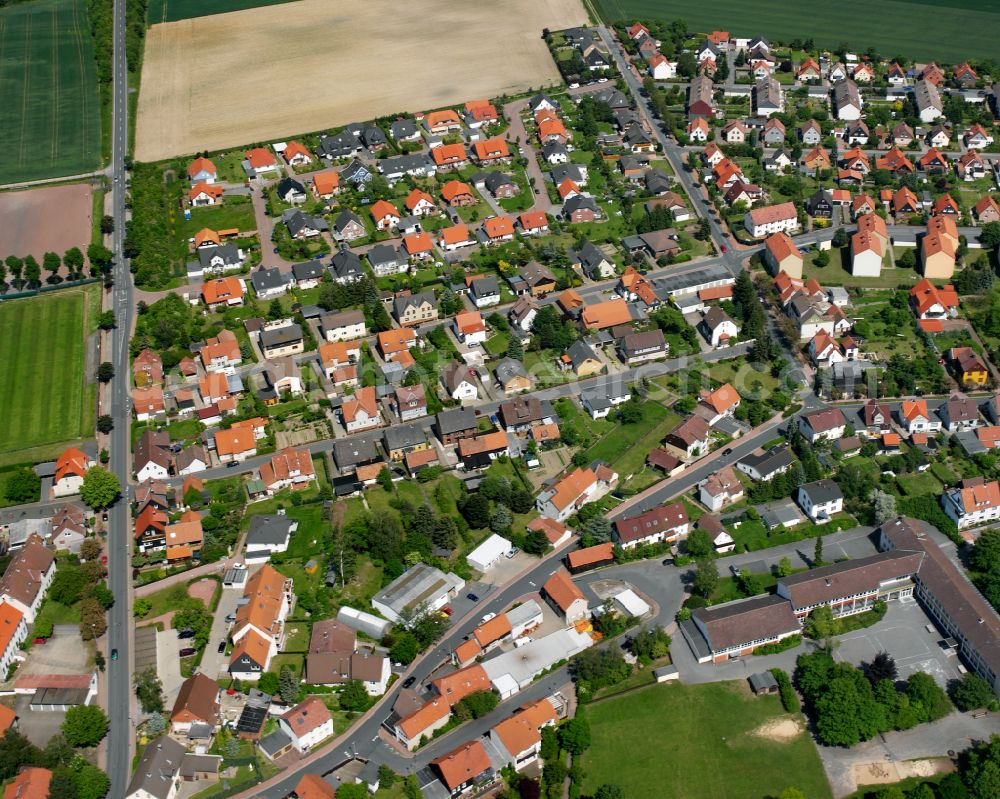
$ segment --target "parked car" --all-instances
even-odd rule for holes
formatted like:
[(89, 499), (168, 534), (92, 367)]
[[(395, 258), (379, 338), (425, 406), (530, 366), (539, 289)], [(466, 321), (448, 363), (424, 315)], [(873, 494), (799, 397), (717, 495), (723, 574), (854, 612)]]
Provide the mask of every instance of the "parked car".
[(514, 546), (506, 554), (506, 558), (510, 559), (514, 557), (520, 551), (518, 547)]
[(181, 639), (193, 638), (195, 634), (195, 630), (188, 628), (178, 630), (177, 637)]
[(217, 651), (220, 655), (221, 654), (225, 652), (226, 645), (226, 641), (224, 640), (220, 642)]
[(179, 653), (180, 657), (187, 657), (195, 655), (197, 650), (192, 647), (188, 647), (180, 649)]
[(479, 602), (479, 596), (473, 593), (468, 593), (466, 596), (467, 599), (474, 602)]

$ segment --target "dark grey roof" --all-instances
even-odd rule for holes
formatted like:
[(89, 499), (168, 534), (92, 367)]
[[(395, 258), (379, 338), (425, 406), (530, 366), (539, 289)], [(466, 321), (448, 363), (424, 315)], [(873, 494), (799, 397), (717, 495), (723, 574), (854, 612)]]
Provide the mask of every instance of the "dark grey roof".
[(333, 158), (343, 157), (354, 153), (361, 147), (361, 143), (357, 137), (348, 131), (343, 132), (322, 138), (317, 148), (318, 151), (321, 155)]
[(395, 297), (393, 302), (394, 312), (397, 318), (402, 316), (409, 307), (418, 307), (425, 302), (429, 302), (432, 306), (437, 307), (437, 302), (434, 294), (431, 290), (408, 296)]
[(533, 112), (542, 104), (546, 102), (556, 108), (560, 108), (559, 103), (543, 93), (539, 93), (530, 98), (528, 105)]
[(600, 90), (590, 95), (595, 101), (605, 103), (613, 109), (629, 107), (630, 103), (624, 94), (616, 88), (612, 86)]
[(324, 314), (321, 318), (321, 326), (324, 332), (348, 326), (352, 326), (365, 321), (364, 312), (360, 310), (348, 310)]
[(390, 126), (390, 135), (396, 140), (405, 139), (411, 137), (417, 132), (417, 128), (413, 120), (405, 118), (394, 121)]
[(321, 216), (316, 216), (308, 215), (297, 209), (288, 209), (282, 213), (282, 220), (292, 236), (296, 235), (304, 228), (309, 227), (316, 230), (323, 231), (329, 230), (326, 220)]
[(672, 184), (670, 177), (660, 170), (656, 169), (649, 169), (644, 174), (646, 188), (651, 192), (655, 194), (661, 193), (669, 190)]
[(179, 742), (165, 735), (151, 741), (144, 750), (127, 788), (127, 794), (132, 795), (140, 791), (144, 791), (157, 799), (166, 799), (172, 792), (174, 779), (186, 750)]
[(283, 730), (279, 729), (274, 732), (266, 736), (259, 740), (258, 745), (267, 755), (272, 757), (279, 752), (291, 744), (291, 739)]
[(725, 322), (734, 322), (727, 313), (718, 306), (711, 306), (704, 316), (703, 321), (708, 329), (713, 331)]
[(255, 547), (261, 547), (269, 545), (277, 545), (287, 542), (294, 521), (285, 515), (253, 515), (246, 535), (245, 548), (251, 550)]
[(297, 281), (320, 278), (326, 270), (320, 261), (307, 261), (309, 262), (294, 263), (292, 269), (292, 273)]
[(565, 352), (575, 370), (587, 360), (599, 360), (598, 356), (590, 346), (583, 339), (576, 339)]
[(591, 197), (578, 194), (573, 196), (566, 200), (563, 206), (563, 213), (568, 216), (579, 210), (588, 209), (595, 212), (599, 211), (596, 201)]
[(365, 273), (359, 255), (348, 249), (341, 249), (332, 257), (330, 267), (335, 277), (343, 279), (351, 277), (360, 277)]
[(296, 323), (268, 330), (261, 331), (260, 336), (260, 343), (262, 348), (266, 349), (272, 347), (285, 345), (302, 340), (303, 335), (301, 327)]
[(277, 189), (277, 193), (279, 197), (284, 198), (291, 192), (301, 194), (305, 194), (305, 188), (301, 182), (290, 177), (286, 177), (279, 182)]
[(790, 466), (794, 463), (794, 458), (789, 448), (783, 445), (778, 445), (761, 454), (751, 454), (742, 459), (740, 463), (745, 464), (764, 476), (784, 468)]
[(364, 127), (361, 131), (360, 138), (367, 148), (371, 148), (386, 145), (387, 141), (385, 134), (377, 125), (369, 124)]
[(357, 158), (355, 158), (345, 167), (341, 171), (340, 175), (343, 180), (357, 184), (364, 182), (370, 179), (372, 175), (372, 170)]
[(626, 144), (633, 145), (650, 143), (651, 139), (639, 123), (633, 123), (626, 131), (623, 137)]
[(363, 228), (364, 226), (363, 222), (353, 212), (345, 210), (339, 214), (334, 222), (333, 229), (338, 232), (342, 232), (352, 221)]
[(837, 483), (829, 479), (822, 479), (809, 483), (805, 483), (799, 487), (807, 493), (814, 504), (825, 503), (844, 497)]
[(507, 383), (515, 377), (529, 377), (522, 363), (510, 358), (505, 358), (499, 362), (495, 368), (495, 373), (499, 382), (503, 385)]
[(486, 175), (485, 182), (485, 186), (491, 193), (495, 193), (500, 188), (507, 185), (516, 186), (517, 184), (515, 180), (507, 174), (500, 172), (491, 172)]
[(603, 262), (609, 260), (606, 255), (589, 240), (585, 240), (581, 246), (576, 250), (570, 253), (571, 260), (573, 257), (584, 267), (585, 271), (589, 272)]
[(379, 163), (379, 171), (384, 174), (404, 174), (411, 173), (418, 174), (428, 170), (436, 171), (433, 161), (425, 154), (419, 153), (395, 156), (384, 159)]
[(332, 450), (338, 468), (343, 469), (367, 463), (377, 459), (376, 443), (381, 439), (381, 433), (374, 433), (362, 436), (352, 436), (348, 438), (335, 440)]
[(201, 247), (197, 251), (199, 261), (202, 267), (209, 267), (215, 258), (221, 258), (226, 266), (239, 266), (241, 262), (239, 255), (239, 249), (235, 245), (229, 244)]
[(384, 430), (384, 440), (387, 451), (409, 448), (427, 442), (427, 437), (424, 431), (424, 422), (420, 421), (393, 425)]
[(582, 168), (578, 165), (569, 163), (554, 166), (550, 172), (554, 184), (558, 186), (568, 178), (579, 185), (580, 183), (584, 182), (584, 173)]
[(498, 295), (500, 291), (497, 279), (494, 275), (486, 275), (471, 282), (471, 291), (476, 297), (481, 298)]
[(388, 244), (380, 244), (371, 248), (366, 254), (370, 264), (374, 267), (385, 265), (392, 265), (397, 264), (405, 260), (398, 249)]
[(477, 427), (477, 421), (475, 411), (471, 406), (441, 411), (436, 416), (438, 433), (444, 435), (469, 429), (473, 429)]
[(750, 685), (754, 693), (769, 692), (776, 690), (778, 686), (776, 679), (769, 671), (755, 673), (750, 675), (749, 680)]
[(275, 267), (268, 269), (262, 266), (252, 273), (251, 280), (253, 287), (258, 294), (274, 289), (280, 288), (286, 286), (288, 282), (287, 275), (282, 274), (279, 268)]
[(569, 153), (565, 145), (558, 142), (550, 142), (543, 147), (542, 153), (544, 158), (547, 159), (553, 155), (564, 155), (568, 157)]

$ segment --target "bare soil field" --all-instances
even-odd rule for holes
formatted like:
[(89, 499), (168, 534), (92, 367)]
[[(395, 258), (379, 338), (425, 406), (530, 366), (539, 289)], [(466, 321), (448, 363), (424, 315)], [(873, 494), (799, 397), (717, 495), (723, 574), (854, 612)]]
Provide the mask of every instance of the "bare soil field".
[(553, 84), (560, 78), (541, 35), (543, 28), (559, 29), (587, 22), (581, 0), (497, 0), (491, 4), (466, 0), (414, 0), (405, 4), (388, 0), (303, 1), (156, 25), (147, 32), (136, 133), (136, 160), (149, 161), (275, 139), (403, 111), (424, 111), (464, 101)]
[(92, 205), (90, 184), (83, 183), (0, 193), (0, 219), (4, 220), (0, 228), (0, 259), (13, 255), (20, 257), (32, 254), (40, 263), (45, 252), (50, 251), (63, 255), (65, 251), (75, 246), (85, 251), (91, 239)]

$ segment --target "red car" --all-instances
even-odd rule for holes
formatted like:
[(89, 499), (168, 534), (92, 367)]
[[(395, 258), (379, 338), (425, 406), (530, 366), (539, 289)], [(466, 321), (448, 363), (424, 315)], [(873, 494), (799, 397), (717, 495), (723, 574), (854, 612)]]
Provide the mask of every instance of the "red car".
[(720, 245), (721, 247), (721, 252), (724, 254), (728, 252), (728, 249), (726, 245)]

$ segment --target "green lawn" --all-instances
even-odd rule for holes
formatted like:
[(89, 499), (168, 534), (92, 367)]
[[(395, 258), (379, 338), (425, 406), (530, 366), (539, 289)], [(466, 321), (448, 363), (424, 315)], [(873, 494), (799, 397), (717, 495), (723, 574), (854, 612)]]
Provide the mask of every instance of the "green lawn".
[(641, 467), (649, 453), (676, 424), (680, 417), (661, 405), (653, 402), (648, 402), (643, 405), (643, 418), (639, 423), (627, 425), (621, 424), (614, 428), (587, 450), (588, 459), (605, 461), (623, 478)]
[(743, 357), (724, 361), (712, 365), (707, 370), (712, 379), (720, 384), (729, 383), (744, 396), (752, 396), (759, 391), (766, 397), (781, 386), (781, 380), (771, 375), (769, 371), (759, 371)]
[(667, 4), (654, 0), (598, 0), (595, 4), (606, 20), (660, 19), (667, 22), (680, 18), (686, 19), (691, 30), (704, 32), (723, 28), (735, 36), (766, 35), (769, 39), (788, 41), (794, 38), (814, 38), (818, 47), (836, 48), (843, 42), (860, 51), (872, 47), (885, 54), (901, 53), (912, 59), (937, 59), (956, 64), (971, 58), (991, 58), (995, 52), (995, 32), (1000, 24), (1000, 11), (991, 0), (949, 0), (941, 5), (918, 1), (881, 0), (876, 11), (881, 18), (894, 20), (892, 25), (843, 26), (844, 19), (866, 19), (872, 12), (872, 4), (863, 0), (817, 0), (813, 2), (770, 0), (750, 4), (729, 0), (709, 4), (695, 0), (680, 0)]
[(40, 621), (51, 621), (54, 625), (63, 624), (78, 624), (80, 620), (80, 614), (78, 606), (66, 606), (50, 598), (44, 601), (37, 615), (35, 624), (38, 625)]
[(101, 156), (101, 122), (93, 43), (85, 0), (36, 0), (0, 9), (0, 84), (3, 101), (0, 111), (0, 129), (3, 133), (4, 145), (0, 152), (0, 184), (85, 173), (98, 168)]
[(67, 445), (93, 435), (95, 386), (90, 375), (84, 375), (85, 357), (85, 323), (86, 289), (55, 292), (36, 297), (0, 303), (0, 419), (4, 420), (0, 434), (0, 466), (8, 454), (16, 462), (54, 458)]
[(166, 22), (243, 10), (251, 8), (287, 2), (292, 0), (150, 0), (147, 10), (147, 19), (150, 25), (162, 22)]
[[(815, 264), (816, 252), (806, 252), (803, 265), (803, 278), (814, 277), (825, 286), (844, 286), (876, 289), (881, 288), (892, 288), (912, 286), (919, 280), (920, 276), (915, 270), (893, 266), (888, 256), (884, 259), (881, 274), (877, 277), (855, 277), (850, 272), (850, 252), (848, 247), (830, 249), (830, 260), (827, 266), (821, 268)], [(901, 250), (896, 250), (897, 257)]]
[(911, 496), (925, 494), (940, 494), (943, 490), (943, 484), (929, 471), (900, 475), (895, 479), (903, 495)]
[(191, 209), (191, 220), (184, 220), (181, 224), (181, 234), (184, 239), (193, 238), (196, 233), (206, 227), (215, 230), (237, 229), (243, 233), (257, 229), (252, 203), (247, 199), (241, 198), (237, 199), (232, 198), (223, 201), (221, 205)]
[(308, 649), (310, 636), (310, 627), (308, 624), (299, 622), (291, 622), (286, 625), (286, 639), (284, 651), (289, 652), (303, 652)]
[(771, 721), (794, 719), (805, 727), (801, 715), (783, 714), (778, 696), (751, 697), (745, 681), (687, 686), (679, 683), (657, 685), (587, 705), (583, 709), (592, 729), (592, 745), (583, 758), (585, 778), (584, 793), (593, 794), (602, 783), (618, 784), (629, 799), (746, 799), (778, 795), (785, 787), (795, 786), (811, 799), (823, 799), (832, 796), (816, 749), (805, 729), (791, 740), (777, 741), (753, 733)]

